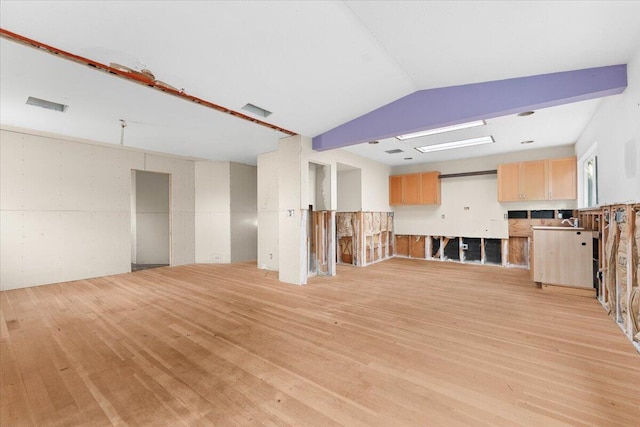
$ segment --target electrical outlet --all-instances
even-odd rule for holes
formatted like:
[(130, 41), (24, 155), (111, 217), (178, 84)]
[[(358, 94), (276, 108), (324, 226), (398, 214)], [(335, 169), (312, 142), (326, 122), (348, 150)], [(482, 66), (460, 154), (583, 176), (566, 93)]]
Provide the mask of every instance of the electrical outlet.
[(468, 244), (464, 243), (462, 244), (461, 245), (462, 250), (468, 250)]
[(269, 259), (272, 260), (273, 258), (273, 254), (271, 253), (269, 253)]

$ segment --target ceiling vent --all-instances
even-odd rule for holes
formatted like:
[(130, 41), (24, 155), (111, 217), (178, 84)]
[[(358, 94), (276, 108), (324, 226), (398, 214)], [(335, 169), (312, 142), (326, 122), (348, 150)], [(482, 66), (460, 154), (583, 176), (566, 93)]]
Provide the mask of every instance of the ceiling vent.
[(242, 109), (249, 112), (254, 114), (255, 115), (265, 118), (272, 114), (273, 113), (269, 111), (257, 106), (250, 103), (248, 103), (242, 107)]
[(30, 96), (25, 104), (29, 105), (36, 106), (44, 108), (55, 111), (64, 112), (68, 109), (67, 105), (57, 103), (33, 97)]
[(394, 154), (401, 153), (404, 151), (400, 149), (393, 149), (391, 150), (386, 150), (385, 152), (389, 154)]

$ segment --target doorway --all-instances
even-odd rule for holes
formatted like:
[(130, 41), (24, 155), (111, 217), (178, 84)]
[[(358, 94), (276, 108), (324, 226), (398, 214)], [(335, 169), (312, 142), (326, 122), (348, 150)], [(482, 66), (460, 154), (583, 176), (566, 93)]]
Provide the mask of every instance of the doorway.
[(171, 219), (170, 200), (171, 178), (170, 174), (136, 170), (132, 170), (131, 219), (131, 271), (135, 271), (152, 268), (171, 265)]

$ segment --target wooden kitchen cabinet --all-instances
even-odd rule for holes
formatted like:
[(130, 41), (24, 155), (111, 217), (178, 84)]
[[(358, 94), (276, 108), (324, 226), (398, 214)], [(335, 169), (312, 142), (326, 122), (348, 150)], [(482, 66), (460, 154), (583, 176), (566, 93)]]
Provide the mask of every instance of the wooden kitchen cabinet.
[(404, 193), (403, 204), (408, 205), (415, 205), (420, 204), (421, 184), (421, 179), (420, 174), (410, 174), (404, 176)]
[(498, 201), (519, 201), (521, 192), (520, 189), (520, 163), (511, 163), (509, 164), (502, 164), (498, 165)]
[(545, 160), (541, 160), (539, 161), (530, 161), (521, 163), (521, 171), (520, 184), (522, 191), (522, 200), (546, 200), (546, 177), (547, 173)]
[(440, 172), (427, 172), (420, 174), (421, 181), (420, 204), (440, 204), (441, 200), (440, 199), (441, 195), (440, 176)]
[(580, 228), (564, 227), (533, 227), (533, 275), (534, 281), (545, 284), (566, 286), (587, 289), (593, 289), (593, 265), (592, 261), (593, 237), (592, 232)]
[(569, 157), (571, 158), (551, 159), (548, 160), (548, 196), (549, 200), (572, 200), (576, 199), (577, 193), (577, 187), (576, 183), (577, 177), (577, 166), (575, 157)]
[(498, 165), (498, 200), (502, 202), (509, 201), (545, 200), (546, 188), (546, 165), (545, 160), (505, 164)]
[(393, 206), (400, 205), (411, 205), (440, 204), (440, 185), (439, 172), (429, 172), (391, 176), (389, 178), (389, 204)]
[(394, 205), (403, 205), (403, 185), (404, 177), (400, 175), (396, 176), (389, 176), (389, 204), (393, 206)]
[(522, 201), (557, 200), (570, 200), (576, 198), (576, 160), (574, 156), (570, 158), (552, 159), (503, 164), (498, 165), (498, 202)]

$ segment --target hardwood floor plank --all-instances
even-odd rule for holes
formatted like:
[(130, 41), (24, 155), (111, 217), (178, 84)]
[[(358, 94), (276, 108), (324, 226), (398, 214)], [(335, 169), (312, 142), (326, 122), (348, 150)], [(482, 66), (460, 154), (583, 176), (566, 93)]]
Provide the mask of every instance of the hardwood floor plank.
[(0, 425), (352, 425), (548, 425), (637, 425), (640, 418), (640, 356), (594, 299), (542, 292), (529, 279), (527, 270), (394, 258), (365, 268), (339, 265), (337, 277), (314, 277), (304, 288), (278, 282), (276, 273), (259, 270), (251, 263), (166, 267), (132, 273), (0, 293)]

